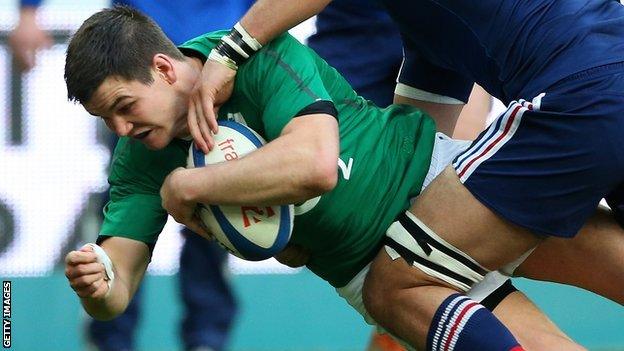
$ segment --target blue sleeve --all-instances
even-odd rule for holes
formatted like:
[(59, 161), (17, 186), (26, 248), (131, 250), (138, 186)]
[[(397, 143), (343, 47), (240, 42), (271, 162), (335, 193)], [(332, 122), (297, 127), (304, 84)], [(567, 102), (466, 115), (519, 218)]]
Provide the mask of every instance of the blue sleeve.
[(404, 35), (403, 37), (404, 47), (404, 58), (397, 82), (418, 89), (434, 94), (451, 97), (464, 102), (467, 102), (474, 82), (471, 80), (453, 71), (445, 69), (428, 61), (421, 57)]
[(20, 7), (37, 7), (41, 5), (42, 1), (43, 0), (20, 0)]

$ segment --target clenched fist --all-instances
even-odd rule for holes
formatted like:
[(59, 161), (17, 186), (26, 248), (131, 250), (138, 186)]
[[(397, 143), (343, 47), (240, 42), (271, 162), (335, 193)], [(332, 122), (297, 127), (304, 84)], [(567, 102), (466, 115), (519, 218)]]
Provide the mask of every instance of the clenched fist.
[(77, 251), (72, 251), (67, 254), (65, 258), (65, 274), (71, 287), (79, 297), (84, 298), (101, 299), (105, 297), (109, 289), (108, 278), (104, 265), (98, 261), (98, 257), (90, 245), (85, 245)]

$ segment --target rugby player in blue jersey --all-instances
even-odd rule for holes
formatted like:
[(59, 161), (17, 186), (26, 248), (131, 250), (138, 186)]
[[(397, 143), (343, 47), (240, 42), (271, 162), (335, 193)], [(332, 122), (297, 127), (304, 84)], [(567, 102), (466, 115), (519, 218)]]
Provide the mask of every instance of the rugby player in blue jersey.
[[(508, 105), (508, 109), (423, 192), (410, 211), (410, 222), (397, 222), (388, 229), (386, 245), (373, 264), (364, 289), (365, 304), (372, 316), (389, 330), (422, 350), (510, 350), (520, 346), (497, 318), (461, 294), (483, 279), (484, 274), (525, 258), (536, 247), (546, 254), (550, 243), (582, 233), (582, 239), (575, 239), (590, 254), (597, 244), (604, 254), (596, 268), (577, 255), (562, 259), (558, 252), (543, 255), (544, 270), (555, 272), (565, 281), (583, 286), (622, 303), (621, 279), (601, 280), (606, 271), (624, 278), (621, 258), (616, 253), (623, 248), (624, 236), (600, 236), (617, 221), (623, 224), (624, 158), (618, 153), (624, 133), (624, 8), (617, 1), (593, 0), (489, 0), (479, 1), (440, 0), (382, 1), (402, 32), (405, 56), (395, 92), (395, 102), (416, 105), (433, 115), (439, 130), (450, 134), (474, 82)], [(234, 76), (236, 67), (278, 33), (321, 10), (329, 0), (299, 2), (259, 0), (230, 35), (242, 38), (241, 46), (224, 42), (204, 67), (203, 80), (193, 97), (189, 117), (189, 126), (197, 142), (207, 150), (210, 142), (209, 129), (216, 131), (212, 107), (223, 103), (212, 98)], [(597, 215), (598, 202), (604, 197), (612, 207), (613, 219)], [(461, 273), (457, 276), (448, 275), (448, 269)]]

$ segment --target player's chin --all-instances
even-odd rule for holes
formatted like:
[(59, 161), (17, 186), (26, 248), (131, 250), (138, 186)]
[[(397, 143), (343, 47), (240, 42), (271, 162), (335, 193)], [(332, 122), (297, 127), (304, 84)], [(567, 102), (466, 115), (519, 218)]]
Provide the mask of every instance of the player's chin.
[(144, 139), (142, 141), (147, 148), (151, 150), (159, 150), (164, 148), (171, 142), (171, 138), (165, 137), (167, 136), (162, 135), (162, 133), (153, 132)]

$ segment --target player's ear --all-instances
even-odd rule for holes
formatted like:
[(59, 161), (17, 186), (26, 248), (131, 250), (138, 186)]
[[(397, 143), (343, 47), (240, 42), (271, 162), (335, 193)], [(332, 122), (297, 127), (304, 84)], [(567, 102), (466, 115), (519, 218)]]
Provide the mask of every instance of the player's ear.
[(162, 53), (158, 53), (154, 55), (152, 62), (152, 67), (157, 74), (159, 78), (161, 78), (169, 84), (176, 83), (177, 77), (175, 70), (174, 60), (170, 57)]

